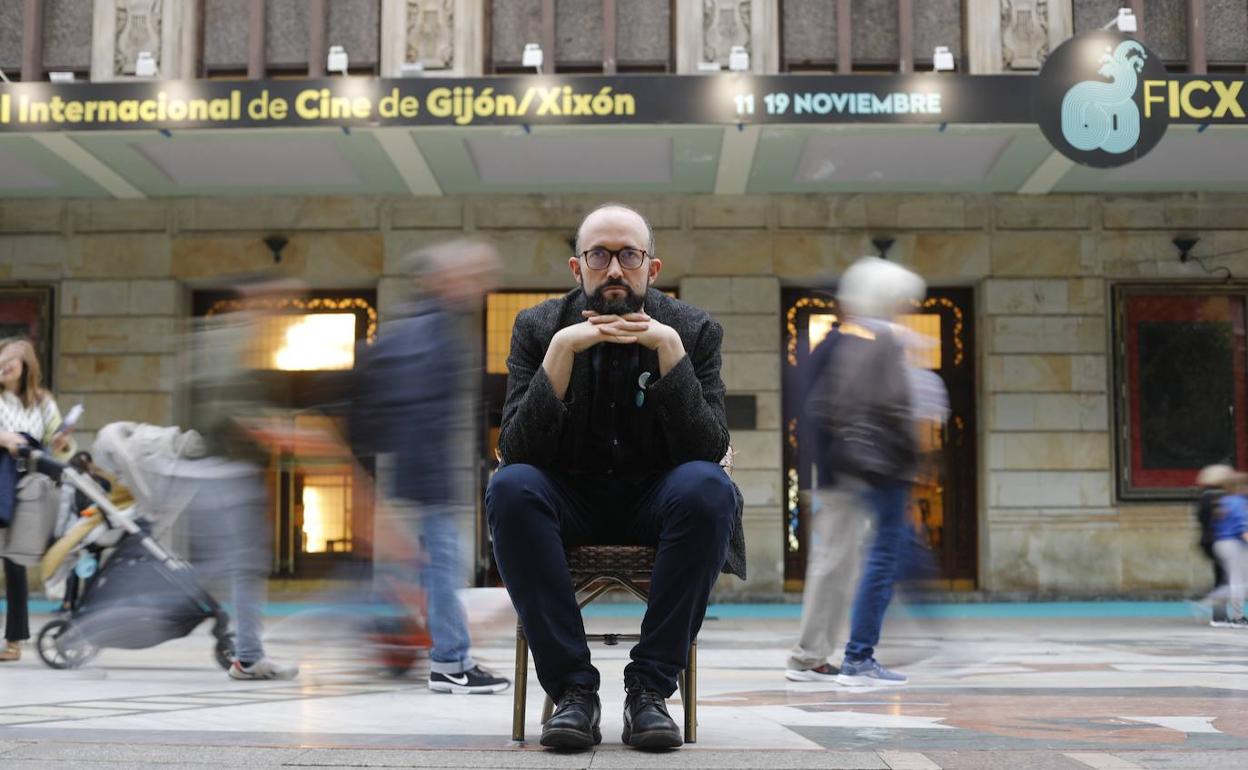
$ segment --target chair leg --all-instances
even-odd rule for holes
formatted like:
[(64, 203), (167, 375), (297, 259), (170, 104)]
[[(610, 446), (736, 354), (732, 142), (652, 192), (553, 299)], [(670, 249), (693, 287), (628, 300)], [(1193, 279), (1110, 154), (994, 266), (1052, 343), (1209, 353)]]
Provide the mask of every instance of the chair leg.
[(546, 695), (544, 701), (541, 722), (544, 725), (550, 718), (553, 713), (554, 708), (554, 704), (549, 695)]
[(512, 740), (520, 742), (524, 740), (527, 690), (528, 658), (528, 644), (522, 628), (518, 623), (516, 635), (516, 646), (513, 700), (513, 719)]
[(679, 672), (677, 676), (677, 687), (682, 703), (682, 709), (687, 710), (687, 668)]
[(680, 679), (684, 686), (682, 690), (682, 702), (684, 714), (684, 739), (686, 743), (696, 743), (697, 737), (697, 644), (696, 639), (691, 642), (687, 667)]

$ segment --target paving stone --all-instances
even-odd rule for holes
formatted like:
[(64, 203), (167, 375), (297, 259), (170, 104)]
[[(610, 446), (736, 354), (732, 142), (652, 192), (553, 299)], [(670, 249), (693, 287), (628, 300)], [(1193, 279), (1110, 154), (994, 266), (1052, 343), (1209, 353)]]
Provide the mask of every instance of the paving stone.
[(297, 761), (307, 750), (299, 748), (284, 748), (209, 746), (141, 745), (105, 743), (46, 742), (25, 744), (4, 755), (5, 764), (20, 759), (71, 762), (91, 761), (139, 764), (160, 763), (183, 766), (189, 763), (205, 766), (277, 766), (287, 762)]
[(490, 751), (366, 750), (314, 749), (301, 756), (298, 763), (303, 766), (313, 766), (451, 768), (544, 768), (578, 770), (589, 768), (597, 753), (572, 754), (560, 754), (539, 749), (521, 749)]
[(775, 768), (779, 770), (888, 770), (888, 765), (874, 752), (806, 751), (778, 751), (774, 752), (744, 751), (733, 752), (697, 749), (658, 754), (645, 754), (638, 752), (597, 752), (591, 767), (595, 770), (599, 768), (671, 768), (675, 770), (755, 770), (759, 768)]
[(1044, 752), (1033, 752), (1013, 751), (1005, 752), (934, 751), (925, 753), (943, 770), (1001, 770), (1005, 768), (1012, 770), (1088, 770), (1088, 766), (1063, 755)]
[(1240, 751), (1217, 751), (1189, 752), (1168, 751), (1162, 752), (1140, 752), (1118, 751), (1114, 755), (1148, 770), (1241, 770), (1248, 765), (1248, 752)]

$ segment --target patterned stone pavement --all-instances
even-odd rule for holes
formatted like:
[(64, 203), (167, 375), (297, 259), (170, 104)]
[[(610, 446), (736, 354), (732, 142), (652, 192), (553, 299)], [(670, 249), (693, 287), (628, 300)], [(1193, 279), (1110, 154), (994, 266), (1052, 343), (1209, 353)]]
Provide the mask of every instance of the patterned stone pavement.
[[(399, 680), (378, 675), (360, 640), (341, 630), (348, 625), (328, 614), (311, 612), (270, 620), (268, 645), (275, 656), (300, 660), (304, 671), (296, 682), (231, 682), (211, 663), (209, 638), (203, 632), (144, 651), (105, 650), (87, 669), (51, 671), (28, 648), (23, 661), (0, 668), (0, 766), (16, 768), (51, 766), (268, 766), (866, 768), (921, 770), (964, 768), (1248, 768), (1248, 630), (1212, 629), (1186, 617), (1060, 617), (992, 617), (890, 621), (879, 657), (912, 677), (905, 688), (870, 689), (785, 681), (781, 666), (797, 629), (792, 614), (738, 609), (711, 614), (700, 640), (699, 742), (673, 754), (647, 755), (619, 746), (622, 675), (627, 649), (597, 646), (593, 653), (603, 672), (604, 742), (597, 752), (562, 756), (510, 742), (511, 696), (445, 696), (426, 691), (421, 670)], [(501, 672), (512, 670), (512, 640), (496, 626), (492, 637), (479, 637), (480, 658)], [(638, 622), (625, 610), (589, 619), (592, 630), (627, 631)], [(527, 733), (536, 738), (542, 701), (531, 678)], [(672, 712), (679, 719), (679, 699), (672, 700)]]

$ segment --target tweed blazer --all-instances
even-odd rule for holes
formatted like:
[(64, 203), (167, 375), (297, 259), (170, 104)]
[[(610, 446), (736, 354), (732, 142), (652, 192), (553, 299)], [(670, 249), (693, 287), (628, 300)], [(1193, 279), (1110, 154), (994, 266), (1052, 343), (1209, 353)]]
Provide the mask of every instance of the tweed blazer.
[[(524, 463), (557, 471), (574, 466), (576, 458), (583, 456), (589, 436), (591, 369), (588, 350), (575, 356), (565, 400), (558, 399), (541, 363), (556, 331), (580, 322), (588, 301), (579, 287), (561, 298), (548, 300), (517, 315), (507, 364), (509, 373), (498, 446), (504, 463)], [(724, 404), (725, 387), (720, 375), (723, 328), (704, 311), (650, 288), (645, 298), (645, 312), (657, 321), (673, 328), (681, 339), (687, 355), (647, 390), (647, 397), (654, 400), (655, 408), (646, 412), (639, 427), (643, 450), (657, 456), (664, 454), (671, 467), (697, 459), (718, 463), (728, 451), (729, 439)], [(744, 537), (741, 521), (743, 498), (734, 483), (736, 507), (729, 553), (722, 571), (745, 579), (746, 570)], [(642, 347), (639, 358), (643, 370), (659, 371), (657, 352)]]

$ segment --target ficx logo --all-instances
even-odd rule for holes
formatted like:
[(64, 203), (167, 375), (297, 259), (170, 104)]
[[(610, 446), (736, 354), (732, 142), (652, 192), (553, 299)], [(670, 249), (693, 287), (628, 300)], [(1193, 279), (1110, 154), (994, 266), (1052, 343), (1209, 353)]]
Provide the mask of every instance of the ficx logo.
[(1109, 168), (1124, 165), (1140, 158), (1153, 149), (1165, 133), (1168, 123), (1166, 116), (1145, 103), (1145, 81), (1165, 81), (1166, 71), (1161, 61), (1138, 40), (1115, 32), (1098, 32), (1072, 38), (1057, 48), (1043, 65), (1035, 91), (1035, 111), (1042, 132), (1056, 149), (1076, 162), (1093, 167)]

